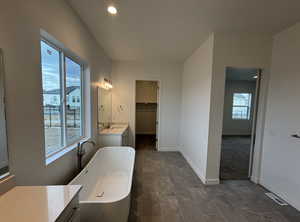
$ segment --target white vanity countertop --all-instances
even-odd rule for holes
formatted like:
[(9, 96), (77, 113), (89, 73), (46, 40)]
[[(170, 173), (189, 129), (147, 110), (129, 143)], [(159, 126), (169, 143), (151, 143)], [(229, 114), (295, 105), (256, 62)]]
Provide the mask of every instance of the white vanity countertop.
[(4, 221), (15, 222), (54, 222), (60, 216), (63, 211), (67, 206), (79, 192), (83, 186), (77, 185), (69, 185), (67, 186), (17, 186), (12, 189), (6, 193), (0, 196), (0, 220), (4, 222)]
[(128, 126), (128, 124), (113, 124), (113, 125), (109, 127), (111, 128), (105, 128), (101, 130), (100, 130), (99, 134), (102, 135), (121, 135), (127, 130)]

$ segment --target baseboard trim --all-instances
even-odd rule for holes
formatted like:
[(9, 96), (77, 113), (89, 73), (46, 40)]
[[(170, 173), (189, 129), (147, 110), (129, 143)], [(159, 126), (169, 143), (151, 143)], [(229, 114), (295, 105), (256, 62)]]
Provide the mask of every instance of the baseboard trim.
[(216, 185), (220, 184), (220, 180), (218, 178), (216, 179), (211, 179), (205, 178), (205, 177), (201, 172), (201, 171), (194, 163), (185, 153), (181, 151), (181, 153), (185, 159), (188, 163), (199, 178), (205, 186), (206, 185)]
[(163, 147), (159, 147), (158, 150), (160, 152), (178, 152), (179, 151), (178, 147), (172, 146), (161, 146)]
[(220, 183), (220, 179), (218, 178), (216, 179), (206, 179), (206, 183), (204, 184), (209, 185), (219, 185)]
[(251, 134), (223, 134), (222, 137), (224, 136), (229, 137), (251, 137)]
[(278, 192), (276, 188), (271, 186), (266, 185), (263, 181), (260, 181), (260, 185), (264, 187), (275, 194), (279, 197), (283, 199), (285, 201), (290, 205), (295, 208), (299, 211), (300, 211), (300, 202), (296, 200), (290, 200), (292, 199), (287, 196), (287, 195), (280, 193), (282, 192)]
[(190, 166), (196, 174), (199, 177), (203, 184), (206, 184), (206, 180), (204, 176), (204, 175), (201, 174), (200, 172), (201, 172), (200, 170), (193, 162), (185, 153), (186, 152), (181, 151), (181, 153)]
[(254, 176), (251, 176), (250, 179), (253, 183), (258, 184), (259, 184), (259, 178)]

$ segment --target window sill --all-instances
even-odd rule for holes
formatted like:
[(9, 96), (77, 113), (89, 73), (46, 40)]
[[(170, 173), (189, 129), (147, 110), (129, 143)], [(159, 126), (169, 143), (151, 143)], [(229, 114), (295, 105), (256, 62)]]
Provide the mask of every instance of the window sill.
[(0, 176), (0, 181), (4, 180), (10, 176), (11, 176), (9, 172), (6, 173), (1, 175)]
[(5, 177), (0, 179), (0, 196), (12, 189), (12, 188), (16, 186), (15, 176), (8, 173), (10, 175), (5, 175)]
[(46, 166), (47, 166), (52, 163), (59, 159), (66, 154), (71, 151), (77, 148), (77, 143), (82, 143), (90, 139), (91, 138), (84, 138), (79, 141), (78, 142), (73, 144), (58, 152), (48, 157), (46, 157)]

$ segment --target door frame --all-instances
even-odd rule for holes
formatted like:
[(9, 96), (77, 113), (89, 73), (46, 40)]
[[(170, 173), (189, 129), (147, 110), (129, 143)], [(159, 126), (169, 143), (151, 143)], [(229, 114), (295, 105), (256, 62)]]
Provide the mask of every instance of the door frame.
[(1, 137), (2, 143), (2, 147), (4, 154), (4, 158), (6, 158), (7, 159), (0, 160), (0, 169), (6, 166), (8, 167), (8, 172), (3, 174), (4, 175), (0, 175), (0, 180), (5, 177), (9, 175), (10, 175), (10, 169), (9, 165), (10, 159), (10, 154), (8, 144), (7, 124), (7, 110), (6, 106), (5, 79), (5, 73), (4, 54), (2, 48), (0, 48), (0, 102), (3, 107), (2, 108), (0, 112), (1, 116), (0, 115), (0, 120), (2, 123), (2, 127), (4, 127)]
[(257, 123), (258, 111), (260, 106), (260, 102), (259, 98), (260, 98), (261, 87), (262, 69), (260, 68), (258, 68), (257, 79), (256, 84), (255, 95), (255, 99), (254, 104), (252, 121), (251, 126), (251, 137), (250, 154), (249, 165), (248, 174), (248, 178), (250, 179), (252, 175), (253, 168), (253, 164), (255, 144), (257, 129), (256, 131)]
[(134, 127), (133, 140), (134, 148), (136, 145), (136, 91), (137, 81), (152, 81), (157, 82), (158, 87), (157, 92), (158, 90), (157, 97), (158, 101), (157, 106), (157, 111), (156, 120), (158, 123), (158, 125), (156, 133), (157, 140), (156, 151), (160, 151), (160, 142), (161, 134), (160, 136), (161, 128), (161, 91), (162, 87), (161, 80), (159, 79), (152, 79), (146, 78), (148, 79), (135, 79), (134, 82)]

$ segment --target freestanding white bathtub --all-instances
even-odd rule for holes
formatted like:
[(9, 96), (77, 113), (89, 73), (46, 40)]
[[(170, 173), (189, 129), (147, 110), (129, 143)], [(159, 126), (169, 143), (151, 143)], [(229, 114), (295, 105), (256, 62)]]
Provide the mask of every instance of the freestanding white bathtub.
[(130, 147), (107, 147), (99, 149), (94, 156), (84, 169), (80, 173), (77, 177), (70, 182), (71, 185), (83, 185), (83, 189), (81, 191), (79, 196), (80, 200), (80, 213), (81, 221), (86, 222), (127, 222), (130, 206), (130, 195), (132, 183), (135, 157), (135, 150)]

